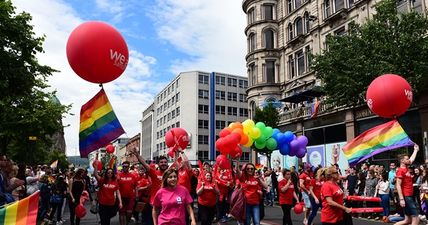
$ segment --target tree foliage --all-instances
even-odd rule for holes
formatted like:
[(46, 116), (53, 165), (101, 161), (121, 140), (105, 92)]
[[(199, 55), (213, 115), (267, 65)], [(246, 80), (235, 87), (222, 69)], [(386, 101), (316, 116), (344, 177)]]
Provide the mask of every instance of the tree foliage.
[[(279, 114), (278, 110), (274, 107), (272, 103), (268, 103), (267, 106), (261, 109), (256, 107), (256, 111), (254, 116), (253, 119), (255, 122), (261, 122), (265, 123), (266, 126), (269, 126), (273, 128), (277, 128), (278, 127), (279, 119)], [(269, 163), (270, 161), (270, 155), (272, 151), (266, 148), (262, 149), (253, 149), (258, 152), (267, 154)]]
[(428, 22), (427, 16), (414, 12), (401, 14), (397, 10), (396, 2), (392, 0), (383, 0), (376, 5), (376, 14), (363, 25), (351, 23), (346, 35), (338, 36), (330, 36), (327, 40), (328, 49), (324, 51), (319, 55), (314, 56), (313, 68), (316, 76), (321, 80), (329, 102), (338, 105), (344, 105), (353, 106), (364, 102), (366, 90), (373, 79), (380, 75), (388, 73), (400, 74), (413, 86), (415, 96), (426, 88), (428, 80), (427, 72), (428, 68)]
[[(46, 151), (51, 148), (52, 144), (50, 138), (54, 133), (63, 129), (61, 120), (64, 113), (68, 112), (70, 106), (65, 106), (53, 101), (55, 93), (44, 90), (49, 87), (46, 83), (48, 78), (52, 73), (57, 71), (48, 66), (39, 64), (35, 54), (43, 54), (43, 45), (44, 37), (36, 37), (31, 24), (30, 26), (31, 16), (27, 13), (15, 14), (15, 8), (10, 1), (0, 1), (0, 110), (0, 153), (7, 154), (17, 161), (29, 163), (44, 162), (47, 156)], [(37, 137), (37, 141), (30, 141), (28, 136), (33, 136)]]

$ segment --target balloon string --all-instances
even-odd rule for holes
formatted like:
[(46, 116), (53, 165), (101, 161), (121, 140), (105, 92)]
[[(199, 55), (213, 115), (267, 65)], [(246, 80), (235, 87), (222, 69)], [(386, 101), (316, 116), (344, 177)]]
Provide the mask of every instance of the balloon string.
[(103, 84), (101, 83), (100, 82), (99, 87), (103, 88)]

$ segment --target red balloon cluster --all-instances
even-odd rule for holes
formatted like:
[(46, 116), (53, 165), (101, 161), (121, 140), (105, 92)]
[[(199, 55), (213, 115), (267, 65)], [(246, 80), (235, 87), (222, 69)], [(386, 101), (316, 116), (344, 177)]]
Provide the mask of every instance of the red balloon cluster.
[(109, 25), (102, 22), (93, 21), (89, 22), (86, 22), (80, 25), (72, 31), (67, 42), (66, 50), (68, 61), (75, 73), (85, 80), (94, 83), (106, 83), (114, 80), (122, 74), (127, 66), (129, 54), (127, 45), (124, 39), (116, 29)]
[(110, 144), (105, 147), (106, 148), (106, 152), (110, 154), (114, 153), (115, 151), (115, 149), (113, 145)]
[(303, 207), (304, 203), (302, 202), (298, 203), (294, 206), (294, 207), (293, 209), (295, 214), (301, 214), (303, 211)]
[(226, 155), (221, 155), (217, 156), (216, 160), (216, 164), (222, 169), (231, 169), (231, 163), (229, 159), (228, 159)]
[(166, 133), (165, 138), (165, 142), (167, 146), (169, 149), (168, 155), (173, 158), (176, 151), (183, 151), (187, 146), (189, 142), (189, 137), (187, 132), (182, 128), (172, 128)]
[(411, 86), (409, 84), (405, 79), (398, 75), (392, 74), (386, 74), (376, 78), (369, 86), (366, 95), (367, 104), (371, 111), (381, 117), (388, 118), (394, 118), (399, 116), (405, 113), (410, 106), (412, 101), (413, 95)]
[(97, 159), (95, 161), (94, 159), (93, 165), (92, 163), (93, 168), (97, 168), (98, 171), (101, 171), (103, 168), (102, 162)]

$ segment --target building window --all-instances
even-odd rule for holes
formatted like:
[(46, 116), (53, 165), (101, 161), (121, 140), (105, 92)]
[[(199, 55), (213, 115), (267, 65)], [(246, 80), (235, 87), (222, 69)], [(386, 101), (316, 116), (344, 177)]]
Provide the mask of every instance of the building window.
[(248, 109), (244, 108), (239, 108), (239, 116), (244, 117), (248, 117)]
[(295, 0), (295, 8), (299, 8), (302, 4), (302, 1), (300, 0)]
[(225, 83), (225, 77), (221, 76), (216, 76), (216, 84), (219, 85), (223, 85), (224, 87)]
[(272, 5), (263, 5), (264, 19), (267, 20), (271, 20), (275, 19), (273, 17), (273, 12), (274, 6)]
[(210, 152), (206, 151), (199, 150), (198, 153), (198, 159), (201, 160), (208, 160), (209, 158), (209, 153)]
[(207, 90), (199, 90), (198, 93), (199, 98), (206, 99), (210, 98), (209, 97), (209, 91)]
[(296, 36), (302, 35), (303, 33), (303, 24), (302, 19), (303, 18), (299, 17), (295, 20), (294, 26), (295, 25), (296, 32)]
[(248, 88), (248, 81), (244, 80), (239, 80), (238, 85), (239, 83), (238, 87), (239, 85), (239, 88)]
[(310, 46), (306, 46), (305, 49), (305, 57), (306, 67), (306, 71), (310, 71), (311, 69), (311, 60), (312, 62), (311, 55), (311, 51)]
[(240, 159), (242, 161), (249, 161), (250, 159), (249, 155), (250, 156), (251, 155), (247, 152), (243, 152), (243, 153)]
[(225, 91), (222, 91), (216, 90), (216, 99), (225, 100)]
[(171, 113), (172, 120), (174, 117), (175, 119), (176, 113), (176, 111), (174, 109)]
[(265, 48), (268, 49), (273, 49), (274, 47), (274, 31), (270, 29), (269, 29), (265, 31), (264, 34)]
[(328, 18), (331, 14), (330, 0), (325, 0), (324, 3), (324, 18)]
[(423, 12), (422, 7), (422, 1), (420, 0), (410, 0), (410, 4), (412, 9), (416, 12), (418, 13), (422, 13)]
[(254, 8), (250, 8), (248, 11), (247, 15), (248, 23), (249, 24), (253, 24), (251, 23), (255, 22), (255, 12)]
[(180, 127), (180, 121), (179, 121), (177, 122), (176, 123), (176, 127)]
[(208, 84), (209, 82), (209, 77), (206, 75), (201, 75), (200, 73), (199, 78), (199, 83), (202, 84)]
[(226, 121), (218, 120), (216, 120), (216, 129), (222, 129), (226, 127)]
[(208, 129), (209, 124), (208, 120), (198, 120), (198, 128), (204, 129)]
[(346, 34), (346, 31), (345, 26), (343, 26), (334, 31), (334, 34), (337, 36), (341, 36)]
[(243, 94), (239, 94), (239, 102), (247, 102), (246, 97), (247, 99), (247, 95)]
[(222, 106), (216, 105), (216, 114), (221, 114), (225, 115), (225, 106)]
[(305, 59), (304, 55), (303, 50), (301, 50), (297, 52), (296, 51), (297, 68), (297, 75), (302, 75), (305, 71)]
[(235, 87), (237, 87), (237, 79), (232, 78), (228, 78), (228, 86)]
[(266, 67), (265, 65), (266, 70), (265, 75), (266, 73), (266, 82), (269, 83), (274, 83), (275, 81), (275, 61), (269, 60), (270, 61), (266, 61)]
[(255, 64), (254, 63), (250, 65), (249, 66), (249, 77), (252, 84), (253, 85), (257, 84), (257, 73)]
[(228, 93), (228, 101), (235, 101), (236, 103), (237, 99), (237, 93), (229, 92)]
[(208, 114), (209, 108), (209, 106), (207, 105), (198, 105), (198, 113), (207, 114)]
[(179, 100), (180, 95), (179, 94), (181, 93), (177, 93), (176, 96), (176, 102), (180, 101)]
[(180, 107), (177, 107), (176, 110), (176, 116), (179, 116), (180, 114)]
[(255, 33), (251, 33), (249, 36), (248, 42), (250, 43), (248, 43), (249, 47), (249, 52), (252, 52), (256, 50), (256, 35)]
[(309, 33), (310, 29), (310, 24), (309, 13), (307, 12), (306, 11), (304, 15), (305, 29), (305, 33)]
[(353, 6), (354, 4), (354, 0), (348, 0), (348, 6), (349, 8)]
[(335, 8), (335, 12), (337, 12), (342, 9), (344, 8), (344, 0), (334, 0)]
[(289, 40), (290, 40), (294, 38), (293, 33), (293, 27), (291, 23), (289, 23), (288, 28), (288, 36)]
[(288, 14), (290, 14), (293, 10), (293, 1), (291, 0), (287, 0), (287, 2)]
[(294, 59), (292, 55), (290, 55), (288, 61), (289, 71), (290, 79), (294, 78), (296, 74), (295, 72)]
[(208, 137), (207, 135), (199, 135), (198, 138), (198, 144), (209, 144)]
[(237, 107), (228, 107), (228, 115), (237, 116)]

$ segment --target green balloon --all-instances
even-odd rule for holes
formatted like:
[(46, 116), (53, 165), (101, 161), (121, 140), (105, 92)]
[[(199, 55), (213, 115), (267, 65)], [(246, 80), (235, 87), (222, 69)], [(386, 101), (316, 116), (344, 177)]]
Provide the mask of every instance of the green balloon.
[(263, 134), (261, 135), (260, 136), (260, 137), (256, 139), (257, 142), (262, 143), (262, 142), (265, 143), (267, 139), (267, 137)]
[(263, 131), (266, 127), (265, 123), (261, 122), (257, 122), (256, 124), (256, 128), (257, 126), (263, 133)]
[(266, 147), (270, 150), (275, 150), (277, 147), (277, 141), (273, 138), (269, 138), (266, 142)]
[(273, 132), (273, 131), (272, 127), (269, 127), (269, 126), (265, 128), (263, 132), (263, 134), (266, 138), (270, 138), (272, 136)]
[(266, 144), (266, 142), (265, 141), (261, 142), (258, 141), (254, 142), (254, 144), (257, 149), (261, 149), (265, 148)]

